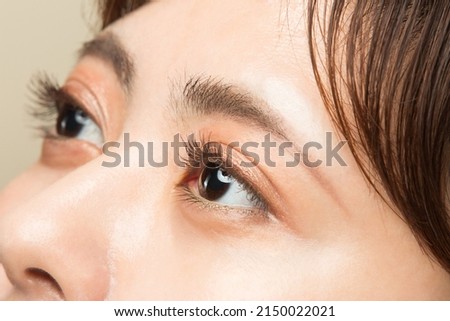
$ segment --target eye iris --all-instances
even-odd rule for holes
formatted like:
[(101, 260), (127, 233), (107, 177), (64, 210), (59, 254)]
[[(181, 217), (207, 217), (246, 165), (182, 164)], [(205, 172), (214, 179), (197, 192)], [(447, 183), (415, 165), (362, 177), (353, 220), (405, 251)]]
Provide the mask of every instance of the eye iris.
[(81, 131), (88, 120), (89, 116), (81, 109), (74, 106), (69, 105), (63, 107), (61, 112), (58, 118), (57, 125), (57, 131), (59, 135), (72, 138), (78, 136)]
[(199, 187), (200, 195), (206, 199), (212, 201), (216, 200), (223, 196), (229, 189), (231, 184), (234, 180), (232, 176), (228, 172), (221, 168), (216, 168), (207, 167), (203, 171), (200, 177), (199, 182)]

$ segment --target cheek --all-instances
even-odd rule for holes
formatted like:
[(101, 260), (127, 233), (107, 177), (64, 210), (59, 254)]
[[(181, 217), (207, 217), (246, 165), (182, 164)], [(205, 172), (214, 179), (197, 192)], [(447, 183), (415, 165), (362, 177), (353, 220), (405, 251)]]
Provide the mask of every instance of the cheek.
[[(212, 299), (226, 300), (233, 299), (268, 300), (392, 300), (404, 299), (413, 300), (448, 299), (450, 291), (448, 274), (430, 262), (427, 256), (423, 254), (408, 229), (395, 235), (383, 235), (385, 240), (366, 233), (365, 238), (359, 237), (358, 233), (331, 243), (308, 240), (302, 240), (284, 233), (267, 233), (259, 231), (245, 237), (232, 237), (212, 236), (206, 233), (191, 233), (187, 230), (182, 233), (176, 229), (180, 222), (171, 227), (172, 237), (158, 244), (166, 244), (162, 247), (154, 246), (146, 252), (152, 254), (138, 259), (140, 266), (146, 266), (147, 275), (134, 275), (128, 280), (121, 278), (121, 285), (140, 284), (137, 288), (123, 288), (119, 293), (134, 293), (140, 299), (151, 293), (157, 295), (151, 299), (162, 297), (166, 299)], [(121, 271), (132, 270), (132, 266), (122, 267)], [(157, 265), (153, 257), (158, 257)], [(394, 229), (403, 230), (397, 225)]]
[(340, 249), (331, 251), (327, 262), (323, 262), (323, 266), (330, 267), (329, 274), (334, 276), (334, 282), (340, 287), (339, 299), (352, 300), (441, 300), (447, 296), (450, 289), (449, 275), (439, 266), (432, 262), (428, 256), (421, 249), (408, 226), (393, 213), (389, 213), (380, 220), (372, 220), (370, 226), (366, 227), (359, 225), (349, 230), (346, 236), (337, 242), (341, 244)]

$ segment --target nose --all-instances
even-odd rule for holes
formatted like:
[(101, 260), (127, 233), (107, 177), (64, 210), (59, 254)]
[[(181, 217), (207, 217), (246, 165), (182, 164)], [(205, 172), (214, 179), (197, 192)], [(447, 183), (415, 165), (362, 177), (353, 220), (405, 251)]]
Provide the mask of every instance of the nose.
[(80, 178), (83, 174), (67, 176), (15, 209), (5, 213), (0, 213), (0, 261), (13, 288), (8, 299), (29, 300), (102, 300), (107, 297), (110, 283), (108, 257), (104, 229), (104, 225), (99, 214), (98, 202), (94, 199), (92, 190), (98, 188), (91, 180), (84, 179), (82, 184)]

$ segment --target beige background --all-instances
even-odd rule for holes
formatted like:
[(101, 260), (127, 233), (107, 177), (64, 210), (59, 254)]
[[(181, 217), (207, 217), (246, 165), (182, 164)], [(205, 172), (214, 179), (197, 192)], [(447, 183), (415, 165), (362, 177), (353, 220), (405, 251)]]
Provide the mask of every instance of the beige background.
[(94, 30), (94, 0), (24, 0), (14, 1), (0, 0), (0, 89), (0, 160), (0, 189), (4, 187), (6, 183), (33, 163), (39, 156), (41, 141), (32, 128), (35, 123), (27, 113), (25, 107), (31, 103), (27, 90), (27, 84), (31, 76), (38, 71), (44, 70), (54, 74), (59, 81), (63, 81), (75, 61), (76, 53), (81, 44), (94, 34), (89, 30)]

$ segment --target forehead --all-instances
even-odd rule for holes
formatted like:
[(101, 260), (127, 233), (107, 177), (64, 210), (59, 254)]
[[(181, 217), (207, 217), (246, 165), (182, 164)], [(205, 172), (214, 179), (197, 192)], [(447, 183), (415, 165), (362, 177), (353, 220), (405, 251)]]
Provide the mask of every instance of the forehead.
[[(122, 40), (135, 57), (137, 64), (142, 66), (157, 61), (159, 66), (169, 65), (176, 69), (193, 68), (213, 70), (225, 76), (231, 70), (233, 75), (244, 66), (250, 67), (254, 66), (259, 69), (273, 65), (282, 68), (286, 65), (290, 68), (297, 66), (299, 70), (303, 69), (300, 65), (308, 61), (307, 48), (302, 7), (283, 1), (265, 1), (257, 0), (235, 1), (198, 1), (194, 0), (180, 1), (167, 0), (152, 2), (130, 14), (110, 27)], [(154, 72), (158, 66), (152, 66)]]
[(107, 31), (115, 34), (133, 59), (136, 71), (136, 81), (133, 96), (132, 110), (139, 109), (140, 113), (138, 120), (146, 113), (164, 112), (164, 109), (147, 108), (150, 106), (165, 106), (170, 95), (173, 81), (182, 81), (193, 76), (210, 77), (240, 86), (264, 100), (286, 118), (286, 127), (300, 133), (299, 125), (306, 133), (306, 138), (311, 140), (318, 136), (316, 132), (330, 127), (328, 116), (322, 107), (322, 101), (315, 82), (310, 61), (303, 6), (293, 1), (234, 0), (226, 1), (204, 1), (190, 0), (184, 1), (167, 0), (152, 2), (133, 12), (109, 27)]

